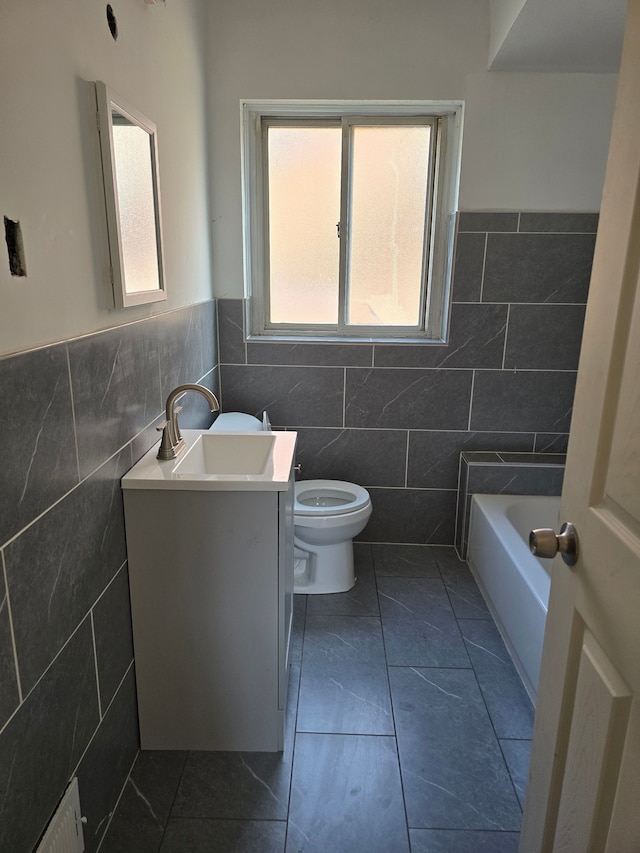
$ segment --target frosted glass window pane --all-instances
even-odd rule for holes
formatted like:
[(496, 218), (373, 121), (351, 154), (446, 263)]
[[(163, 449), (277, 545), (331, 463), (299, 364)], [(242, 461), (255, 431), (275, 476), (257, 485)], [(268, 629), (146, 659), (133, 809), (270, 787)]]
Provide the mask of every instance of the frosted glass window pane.
[(270, 127), (268, 132), (269, 181), (270, 319), (272, 323), (315, 324), (337, 323), (338, 316), (339, 242), (336, 226), (340, 215), (340, 179), (341, 131), (339, 127), (321, 128), (286, 128)]
[(351, 184), (351, 221), (348, 284), (347, 322), (357, 325), (415, 326), (420, 322), (420, 298), (425, 232), (425, 216), (431, 130), (428, 126), (353, 127), (353, 162)]
[(140, 127), (124, 122), (123, 118), (116, 113), (113, 126), (114, 158), (116, 169), (117, 193), (120, 226), (124, 284), (126, 292), (152, 291), (159, 289), (159, 275), (155, 219), (155, 208), (150, 141), (149, 135)]

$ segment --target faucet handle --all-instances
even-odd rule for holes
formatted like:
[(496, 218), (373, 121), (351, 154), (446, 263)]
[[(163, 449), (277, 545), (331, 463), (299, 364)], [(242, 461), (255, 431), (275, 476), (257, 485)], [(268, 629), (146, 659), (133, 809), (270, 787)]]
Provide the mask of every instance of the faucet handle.
[(166, 419), (159, 423), (161, 424), (156, 426), (156, 431), (162, 432), (167, 425), (168, 425), (168, 421)]

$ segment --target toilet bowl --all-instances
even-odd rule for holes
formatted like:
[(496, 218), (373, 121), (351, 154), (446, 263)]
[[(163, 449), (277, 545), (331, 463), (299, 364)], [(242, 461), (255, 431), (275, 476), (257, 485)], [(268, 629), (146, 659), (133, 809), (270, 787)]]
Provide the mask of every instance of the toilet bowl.
[(352, 539), (363, 530), (371, 516), (372, 508), (370, 497), (365, 488), (355, 484), (334, 480), (308, 480), (295, 483), (294, 518), (294, 538), (295, 552), (294, 575), (294, 592), (308, 594), (338, 593), (351, 589), (355, 583)]

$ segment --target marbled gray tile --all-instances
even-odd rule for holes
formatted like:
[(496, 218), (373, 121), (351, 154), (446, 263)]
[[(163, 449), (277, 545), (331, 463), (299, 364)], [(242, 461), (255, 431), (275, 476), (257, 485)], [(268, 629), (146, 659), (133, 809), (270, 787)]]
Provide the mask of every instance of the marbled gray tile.
[(475, 464), (471, 463), (469, 467), (468, 494), (557, 495), (561, 494), (564, 475), (564, 465), (507, 464), (503, 463), (495, 466)]
[(512, 305), (509, 314), (508, 332), (504, 363), (506, 369), (524, 368), (533, 369), (577, 370), (583, 331), (585, 311), (585, 305), (563, 305), (545, 304), (543, 305)]
[(286, 821), (226, 820), (170, 819), (159, 853), (201, 853), (205, 850), (209, 853), (274, 853), (284, 853), (287, 826)]
[(34, 849), (99, 721), (97, 691), (90, 620), (86, 619), (47, 672), (10, 721), (0, 736), (0, 851), (30, 851)]
[(487, 212), (463, 212), (459, 213), (458, 232), (517, 232), (519, 215), (517, 212), (489, 211)]
[(410, 829), (410, 836), (412, 853), (517, 853), (519, 842), (519, 832), (513, 832), (460, 830), (444, 830)]
[(471, 421), (471, 430), (523, 431), (530, 432), (569, 432), (575, 387), (576, 374), (572, 372), (532, 371), (477, 371), (474, 385)]
[(568, 446), (568, 433), (553, 434), (545, 433), (537, 433), (535, 438), (534, 451), (544, 453), (566, 453)]
[(371, 518), (360, 537), (364, 541), (393, 543), (436, 544), (449, 545), (453, 544), (455, 518), (456, 492), (440, 490), (385, 489), (371, 488), (370, 492), (373, 509)]
[(102, 595), (94, 607), (93, 612), (96, 658), (102, 708), (106, 708), (111, 701), (121, 681), (133, 660), (133, 645), (131, 627), (131, 615), (127, 566), (124, 565)]
[(158, 326), (154, 319), (120, 327), (68, 343), (69, 350), (80, 472), (83, 478), (93, 471), (152, 421), (165, 404), (161, 395), (158, 358)]
[(595, 234), (488, 234), (483, 289), (483, 302), (537, 303), (585, 303), (587, 299), (595, 240)]
[(599, 217), (599, 213), (523, 212), (520, 215), (519, 232), (556, 232), (593, 233), (597, 232)]
[(486, 238), (485, 233), (458, 233), (456, 240), (455, 262), (453, 274), (453, 302), (480, 302)]
[(395, 739), (387, 737), (364, 737), (323, 734), (299, 734), (297, 740), (286, 851), (290, 853), (323, 853), (332, 850), (342, 853), (391, 853), (408, 853), (409, 849)]
[(371, 366), (373, 346), (353, 344), (298, 342), (248, 342), (247, 347), (247, 360), (249, 364), (276, 365), (327, 366)]
[(156, 428), (165, 420), (165, 411), (163, 407), (162, 413), (146, 428), (137, 435), (131, 442), (132, 465), (139, 461), (146, 452), (155, 444), (159, 444), (161, 437), (161, 431)]
[(533, 451), (534, 433), (517, 432), (501, 433), (502, 432), (430, 431), (410, 431), (409, 436), (409, 445), (407, 469), (407, 486), (415, 488), (432, 488), (455, 489), (458, 482), (460, 455), (462, 451), (501, 450)]
[(5, 456), (0, 477), (0, 546), (76, 484), (79, 480), (75, 445), (73, 417), (66, 346), (61, 345), (0, 359), (0, 398), (3, 402), (2, 425), (3, 439), (11, 449)]
[(291, 754), (282, 753), (234, 752), (193, 752), (189, 754), (177, 792), (171, 817), (190, 818), (272, 820), (286, 820), (289, 794), (291, 767)]
[(412, 828), (519, 830), (521, 818), (520, 808), (473, 671), (464, 669), (424, 669), (391, 667), (389, 672), (408, 823)]
[(294, 594), (293, 605), (293, 615), (290, 642), (289, 657), (290, 661), (300, 663), (302, 658), (304, 630), (306, 620), (307, 596), (300, 594)]
[(491, 620), (491, 616), (483, 596), (465, 561), (460, 559), (453, 548), (439, 548), (433, 550), (454, 612), (458, 619), (482, 619)]
[(356, 582), (353, 588), (345, 593), (308, 595), (307, 616), (331, 615), (356, 616), (370, 616), (379, 617), (379, 611), (371, 548), (369, 544), (355, 542), (354, 547), (354, 567), (356, 578)]
[[(510, 464), (560, 466), (564, 466), (566, 462), (566, 453), (553, 453), (505, 451), (500, 451), (498, 455), (503, 462)], [(467, 454), (470, 463), (476, 460), (471, 454)]]
[(372, 369), (348, 368), (346, 372), (345, 426), (352, 427), (406, 429), (467, 429), (472, 378), (472, 371), (468, 370), (376, 368)]
[(470, 662), (442, 580), (434, 578), (411, 578), (379, 577), (377, 582), (387, 662), (389, 666), (430, 667), (470, 667)]
[(307, 613), (302, 670), (301, 674), (297, 728), (298, 732), (318, 732), (356, 734), (394, 734), (380, 619), (375, 618), (347, 616), (312, 616)]
[(186, 752), (168, 751), (144, 751), (139, 753), (101, 846), (99, 853), (157, 853), (161, 843), (175, 794), (187, 756)]
[(158, 346), (160, 370), (162, 406), (165, 405), (168, 394), (177, 386), (184, 383), (196, 382), (204, 375), (203, 354), (203, 331), (197, 306), (187, 306), (187, 307), (158, 315)]
[(296, 460), (302, 467), (302, 479), (333, 479), (356, 483), (364, 487), (375, 486), (403, 487), (405, 482), (407, 432), (403, 430), (303, 429), (298, 429), (298, 439), (296, 447)]
[(531, 744), (531, 740), (519, 740), (501, 739), (500, 743), (521, 807), (524, 807), (526, 792)]
[(77, 770), (83, 815), (87, 815), (87, 824), (84, 829), (85, 853), (95, 853), (104, 834), (139, 748), (138, 721), (134, 672), (132, 667), (123, 681), (113, 701), (107, 710), (96, 733)]
[(195, 306), (195, 310), (199, 318), (201, 328), (202, 350), (202, 368), (201, 375), (205, 375), (218, 365), (217, 312), (217, 308), (216, 301), (213, 299)]
[(502, 364), (505, 334), (507, 325), (507, 306), (496, 304), (455, 304), (451, 306), (450, 335), (448, 344), (434, 344), (376, 345), (374, 367), (473, 368), (500, 368)]
[(123, 507), (120, 480), (129, 465), (130, 453), (128, 448), (110, 460), (8, 546), (5, 551), (7, 578), (12, 606), (14, 629), (23, 692), (28, 692), (73, 631), (83, 619), (126, 558)]
[(2, 556), (0, 553), (0, 729), (19, 704), (19, 697), (17, 677), (15, 666), (13, 646), (9, 614), (9, 606), (4, 577), (2, 570)]
[(529, 739), (532, 735), (533, 715), (533, 707), (524, 687), (496, 627), (493, 622), (478, 620), (459, 620), (460, 628), (497, 736), (503, 738)]
[(441, 577), (434, 554), (434, 549), (426, 545), (400, 544), (374, 544), (372, 550), (376, 577)]
[(220, 364), (246, 364), (246, 351), (244, 339), (244, 304), (242, 299), (219, 299), (217, 303), (219, 347)]
[(223, 365), (221, 369), (221, 389), (225, 411), (239, 411), (261, 416), (263, 411), (267, 409), (272, 425), (280, 427), (284, 426), (297, 427), (309, 426), (318, 427), (343, 427), (344, 370), (340, 368), (295, 367), (283, 366), (279, 367)]

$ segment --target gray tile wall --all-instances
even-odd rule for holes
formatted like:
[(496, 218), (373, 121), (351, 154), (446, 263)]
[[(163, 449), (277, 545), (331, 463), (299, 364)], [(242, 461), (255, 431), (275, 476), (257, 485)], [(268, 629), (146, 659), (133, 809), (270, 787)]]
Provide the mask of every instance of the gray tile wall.
[(562, 492), (566, 457), (564, 453), (470, 452), (464, 451), (461, 455), (460, 465), (455, 546), (461, 557), (465, 560), (467, 552), (471, 501), (474, 494), (535, 495), (550, 496), (559, 496)]
[[(139, 747), (125, 539), (120, 477), (158, 439), (154, 426), (160, 419), (168, 392), (178, 383), (200, 381), (218, 392), (218, 380), (215, 302), (209, 302), (0, 360), (1, 433), (8, 446), (0, 473), (0, 851), (31, 853), (72, 776), (78, 774), (83, 812), (89, 820), (85, 828), (86, 851), (95, 852)], [(187, 395), (180, 422), (184, 427), (208, 427), (212, 417), (199, 395)]]
[(375, 511), (361, 538), (367, 541), (454, 544), (459, 457), (462, 450), (563, 452), (566, 448), (598, 214), (570, 213), (464, 212), (459, 215), (448, 344), (369, 344), (245, 342), (243, 300), (220, 300), (218, 306), (222, 408), (260, 414), (267, 408), (273, 426), (298, 429), (298, 456), (304, 478), (326, 477), (356, 482), (370, 489)]

